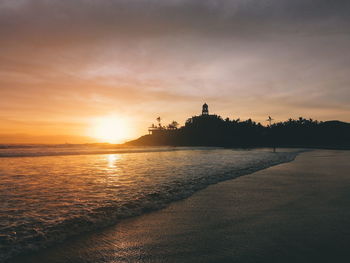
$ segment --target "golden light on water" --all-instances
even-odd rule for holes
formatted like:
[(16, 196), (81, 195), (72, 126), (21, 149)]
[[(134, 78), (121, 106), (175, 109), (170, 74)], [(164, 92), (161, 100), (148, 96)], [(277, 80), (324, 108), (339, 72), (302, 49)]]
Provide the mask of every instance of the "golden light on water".
[(115, 154), (111, 154), (107, 156), (108, 168), (116, 168), (116, 164), (117, 160), (119, 160), (121, 158), (120, 155)]
[(132, 135), (130, 126), (127, 120), (123, 118), (116, 116), (102, 116), (104, 117), (99, 117), (92, 120), (90, 126), (88, 130), (88, 136), (95, 138), (100, 142), (111, 143), (121, 143), (131, 138)]

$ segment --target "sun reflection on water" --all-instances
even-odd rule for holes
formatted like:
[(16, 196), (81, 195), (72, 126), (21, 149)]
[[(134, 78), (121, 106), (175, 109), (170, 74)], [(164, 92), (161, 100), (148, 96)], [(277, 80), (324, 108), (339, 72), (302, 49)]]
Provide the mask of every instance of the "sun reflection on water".
[(108, 166), (108, 168), (116, 168), (117, 166), (117, 161), (121, 159), (121, 156), (118, 154), (111, 154), (107, 156)]
[[(170, 202), (181, 199), (210, 184), (239, 175), (247, 169), (257, 169), (286, 158), (285, 152), (276, 154), (259, 151), (234, 151), (230, 149), (201, 149), (170, 151), (161, 149), (157, 151), (151, 149), (147, 152), (112, 154), (85, 154), (84, 149), (81, 155), (71, 155), (32, 157), (0, 158), (0, 232), (13, 241), (4, 244), (0, 241), (0, 249), (4, 248), (10, 252), (25, 243), (31, 246), (46, 246), (50, 240), (59, 240), (63, 236), (69, 236), (116, 222), (120, 219), (163, 207)], [(84, 227), (76, 227), (78, 223)]]

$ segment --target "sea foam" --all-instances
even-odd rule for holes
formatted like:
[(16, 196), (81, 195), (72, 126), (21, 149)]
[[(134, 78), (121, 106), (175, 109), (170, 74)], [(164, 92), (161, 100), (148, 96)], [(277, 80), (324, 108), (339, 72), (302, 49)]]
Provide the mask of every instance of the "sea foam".
[(146, 212), (161, 209), (171, 202), (185, 198), (209, 185), (240, 176), (284, 162), (292, 161), (300, 151), (281, 151), (276, 153), (266, 150), (240, 150), (204, 148), (154, 148), (147, 151), (146, 149), (115, 154), (84, 155), (86, 151), (81, 151), (82, 155), (70, 155), (17, 158), (0, 158), (0, 173), (2, 179), (0, 185), (0, 199), (6, 201), (1, 204), (0, 223), (0, 254), (3, 260), (21, 252), (43, 248), (72, 236), (114, 224), (124, 218), (136, 216)]

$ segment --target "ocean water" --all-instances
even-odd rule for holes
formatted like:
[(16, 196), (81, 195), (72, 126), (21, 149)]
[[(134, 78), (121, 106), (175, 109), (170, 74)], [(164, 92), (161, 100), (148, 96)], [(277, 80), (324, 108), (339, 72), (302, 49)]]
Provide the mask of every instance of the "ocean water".
[(106, 147), (70, 145), (48, 146), (37, 146), (31, 145), (11, 147), (2, 144), (0, 151), (0, 262), (21, 252), (39, 249), (78, 234), (115, 224), (121, 219), (142, 214), (146, 212), (159, 209), (174, 201), (185, 198), (211, 184), (230, 179), (281, 163), (293, 160), (300, 150), (280, 150), (274, 154), (270, 149), (250, 150), (239, 150), (212, 148), (167, 147), (114, 149)]

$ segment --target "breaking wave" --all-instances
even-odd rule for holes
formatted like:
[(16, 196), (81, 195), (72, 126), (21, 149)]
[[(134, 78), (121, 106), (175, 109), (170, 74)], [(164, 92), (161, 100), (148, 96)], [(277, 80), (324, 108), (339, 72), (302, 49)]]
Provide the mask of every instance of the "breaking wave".
[(163, 148), (156, 151), (131, 152), (119, 154), (72, 156), (49, 156), (37, 158), (0, 158), (0, 171), (2, 178), (0, 185), (0, 200), (8, 200), (1, 206), (0, 215), (0, 261), (22, 252), (43, 248), (72, 236), (85, 232), (112, 225), (123, 219), (163, 208), (171, 202), (188, 197), (197, 191), (213, 184), (257, 171), (280, 163), (292, 161), (300, 151), (290, 151), (274, 153), (262, 150), (239, 150), (199, 148), (193, 149), (186, 148), (173, 151)]

